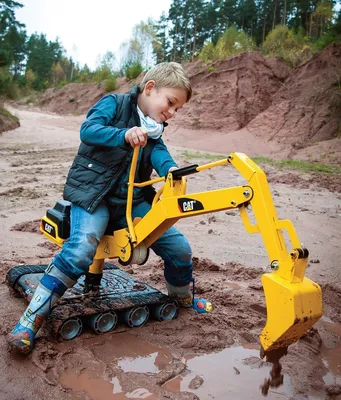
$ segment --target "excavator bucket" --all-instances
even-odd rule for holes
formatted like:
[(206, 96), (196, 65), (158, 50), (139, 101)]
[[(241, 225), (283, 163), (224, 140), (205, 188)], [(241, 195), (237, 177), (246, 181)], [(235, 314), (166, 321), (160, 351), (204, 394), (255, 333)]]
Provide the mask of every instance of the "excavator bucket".
[(322, 294), (319, 285), (305, 277), (300, 282), (290, 282), (274, 272), (262, 275), (262, 280), (265, 296), (267, 312), (267, 323), (260, 336), (262, 346), (266, 355), (273, 351), (285, 348), (296, 341), (306, 333), (322, 315)]

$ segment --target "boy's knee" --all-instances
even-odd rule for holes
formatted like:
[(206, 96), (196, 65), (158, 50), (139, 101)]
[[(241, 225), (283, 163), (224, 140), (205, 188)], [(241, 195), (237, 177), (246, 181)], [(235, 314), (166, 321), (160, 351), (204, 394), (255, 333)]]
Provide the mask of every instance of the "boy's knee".
[(189, 243), (187, 239), (188, 238), (182, 237), (182, 240), (179, 240), (176, 252), (176, 257), (179, 261), (180, 259), (182, 263), (189, 264), (191, 263), (192, 255), (192, 251)]
[(86, 234), (84, 238), (76, 243), (69, 246), (65, 246), (62, 250), (56, 257), (55, 264), (62, 264), (62, 271), (68, 270), (71, 274), (71, 276), (79, 276), (84, 273), (88, 272), (89, 267), (92, 263), (99, 243), (99, 241), (94, 234)]
[(84, 265), (88, 265), (89, 266), (93, 261), (99, 242), (99, 241), (94, 234), (87, 234), (86, 236), (86, 240), (83, 242), (81, 246), (77, 247), (77, 250), (75, 254), (75, 258), (74, 262), (77, 267), (80, 267)]

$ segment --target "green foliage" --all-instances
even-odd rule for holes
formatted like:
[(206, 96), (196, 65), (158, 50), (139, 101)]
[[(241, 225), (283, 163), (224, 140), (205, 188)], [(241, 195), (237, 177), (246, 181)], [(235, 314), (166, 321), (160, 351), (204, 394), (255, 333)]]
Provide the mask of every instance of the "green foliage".
[(2, 67), (1, 69), (0, 67), (0, 94), (4, 94), (6, 91), (7, 86), (11, 83), (12, 79), (12, 76), (6, 67)]
[(82, 83), (91, 82), (93, 78), (94, 73), (92, 73), (86, 63), (83, 68), (79, 69), (76, 70), (74, 76), (74, 81), (78, 83)]
[(321, 0), (317, 5), (315, 12), (312, 13), (311, 22), (312, 25), (310, 29), (311, 31), (311, 35), (316, 38), (321, 36), (327, 33), (330, 29), (332, 24), (332, 20), (334, 16), (333, 6), (329, 0)]
[[(298, 41), (301, 47), (292, 51), (288, 54), (289, 48), (285, 47), (281, 52), (293, 65), (310, 56), (315, 50), (313, 46), (314, 41), (324, 36), (316, 46), (319, 50), (333, 41), (340, 41), (341, 9), (336, 20), (333, 7), (341, 1), (331, 0), (300, 0), (296, 1), (282, 0), (242, 0), (172, 0), (167, 17), (164, 13), (156, 24), (157, 32), (157, 40), (153, 50), (159, 62), (172, 60), (181, 62), (191, 60), (199, 54), (199, 58), (205, 62), (216, 59), (224, 58), (239, 51), (239, 45), (247, 51), (254, 48), (254, 44), (261, 46), (270, 32), (278, 25), (286, 27), (296, 34), (294, 42)], [(245, 32), (247, 41), (243, 43), (243, 38), (239, 38), (237, 47), (232, 43), (236, 32)], [(289, 37), (279, 37), (280, 41), (285, 39), (286, 43), (290, 42), (290, 34)], [(312, 47), (312, 51), (308, 51), (304, 46)], [(167, 25), (167, 21), (171, 21), (171, 28)], [(248, 38), (252, 38), (252, 43), (248, 43)], [(305, 43), (301, 42), (305, 37)]]
[(23, 28), (26, 26), (17, 21), (15, 15), (15, 8), (22, 8), (22, 4), (12, 0), (1, 0), (0, 3), (0, 67), (9, 66), (13, 66), (14, 77), (18, 75), (22, 66), (25, 56), (25, 48), (26, 34)]
[(26, 81), (26, 85), (28, 88), (32, 88), (34, 81), (35, 83), (36, 78), (36, 74), (30, 69), (28, 69), (25, 75)]
[(143, 70), (142, 65), (138, 62), (125, 66), (125, 77), (129, 80), (137, 78)]
[(12, 75), (6, 67), (0, 67), (0, 95), (6, 97), (10, 99), (16, 99), (18, 95), (18, 88), (16, 84), (13, 80), (13, 76)]
[(235, 54), (256, 49), (256, 45), (252, 38), (248, 34), (243, 31), (239, 31), (234, 27), (229, 27), (224, 33), (218, 40), (216, 45), (209, 43), (205, 45), (199, 55), (199, 59), (205, 62), (220, 59), (225, 59)]
[(117, 83), (115, 78), (111, 77), (113, 78), (109, 78), (111, 79), (106, 80), (104, 88), (105, 92), (111, 92), (115, 90), (116, 88)]
[(309, 42), (307, 37), (304, 37), (302, 31), (300, 31), (296, 34), (293, 30), (284, 25), (277, 25), (268, 35), (262, 47), (263, 54), (280, 56), (292, 66), (295, 66), (311, 57), (312, 52), (309, 46)]
[(63, 80), (59, 82), (57, 86), (59, 88), (64, 86), (68, 84), (69, 82), (67, 80)]
[(115, 70), (116, 58), (112, 52), (108, 51), (103, 57), (99, 57), (97, 61), (97, 69), (92, 73), (86, 65), (82, 70), (79, 71), (77, 79), (78, 81), (89, 82), (95, 82), (99, 85), (102, 81), (109, 80), (115, 81), (118, 74)]
[(214, 60), (216, 57), (216, 53), (215, 46), (212, 42), (208, 42), (210, 43), (205, 44), (199, 54), (199, 59), (205, 62), (208, 62)]
[(223, 35), (218, 41), (216, 46), (216, 50), (218, 58), (221, 59), (226, 58), (234, 54), (254, 50), (256, 47), (256, 45), (252, 39), (252, 38), (247, 35), (243, 30), (239, 31), (234, 27), (230, 27), (225, 31)]
[(58, 40), (54, 41), (47, 41), (45, 34), (34, 34), (30, 36), (27, 46), (28, 54), (26, 69), (31, 69), (36, 74), (36, 78), (33, 84), (33, 88), (37, 90), (41, 90), (45, 89), (49, 86), (49, 82), (53, 81), (53, 65), (57, 65), (62, 59), (64, 50)]
[(323, 50), (326, 47), (332, 43), (334, 43), (336, 40), (335, 36), (330, 33), (328, 34), (323, 34), (317, 39), (313, 42), (311, 46), (313, 53)]
[(110, 78), (112, 75), (110, 70), (108, 67), (104, 66), (104, 67), (98, 69), (94, 72), (93, 79), (95, 82), (99, 83)]

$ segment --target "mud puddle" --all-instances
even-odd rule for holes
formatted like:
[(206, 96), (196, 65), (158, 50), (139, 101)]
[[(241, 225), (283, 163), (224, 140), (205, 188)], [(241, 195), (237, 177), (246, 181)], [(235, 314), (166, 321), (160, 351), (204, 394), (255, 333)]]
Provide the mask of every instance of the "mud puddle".
[[(229, 398), (238, 399), (264, 399), (264, 397), (260, 392), (260, 385), (269, 374), (271, 367), (268, 363), (264, 363), (259, 357), (258, 345), (254, 344), (254, 349), (250, 348), (236, 347), (229, 348), (217, 353), (199, 356), (195, 356), (186, 360), (187, 372), (167, 383), (165, 388), (172, 392), (183, 392), (189, 391), (194, 393), (201, 399), (208, 399), (225, 400)], [(275, 391), (270, 389), (267, 399), (292, 399), (294, 393), (289, 376), (285, 376), (283, 385)], [(196, 387), (200, 382), (200, 387)]]
[(324, 317), (323, 320), (323, 324), (327, 331), (337, 336), (339, 340), (335, 346), (329, 347), (323, 342), (321, 348), (321, 356), (323, 364), (329, 371), (323, 376), (323, 380), (325, 384), (330, 386), (337, 385), (341, 385), (341, 324), (336, 324)]
[[(177, 358), (166, 349), (138, 338), (128, 333), (112, 334), (110, 339), (102, 337), (85, 340), (86, 345), (92, 348), (93, 359), (91, 363), (87, 362), (80, 367), (78, 362), (66, 369), (60, 377), (59, 381), (63, 388), (73, 395), (81, 396), (87, 396), (92, 400), (106, 400), (139, 399), (158, 400), (162, 398), (177, 399), (177, 395), (195, 395), (190, 399), (209, 399), (222, 400), (231, 399), (265, 399), (260, 390), (260, 386), (269, 373), (272, 366), (259, 358), (258, 343), (224, 349), (218, 352), (204, 355), (190, 354)], [(285, 373), (283, 385), (275, 389), (270, 389), (267, 399), (272, 400), (282, 399), (293, 400), (295, 396), (290, 377)], [(318, 399), (310, 396), (311, 400)]]

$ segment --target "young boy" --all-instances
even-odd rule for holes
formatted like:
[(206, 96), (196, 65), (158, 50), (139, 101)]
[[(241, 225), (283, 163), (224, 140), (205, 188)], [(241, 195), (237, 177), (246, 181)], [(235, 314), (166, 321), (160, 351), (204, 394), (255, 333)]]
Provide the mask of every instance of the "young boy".
[[(72, 287), (80, 276), (86, 273), (93, 260), (99, 242), (105, 231), (110, 219), (114, 219), (117, 226), (126, 227), (125, 213), (129, 167), (132, 156), (131, 147), (142, 146), (139, 157), (135, 180), (141, 182), (149, 179), (153, 168), (161, 176), (165, 176), (170, 171), (176, 169), (177, 165), (171, 156), (161, 138), (166, 122), (191, 98), (192, 92), (189, 80), (180, 64), (171, 62), (159, 64), (147, 72), (141, 84), (133, 88), (129, 94), (111, 94), (104, 97), (90, 109), (80, 131), (81, 144), (67, 178), (64, 190), (64, 199), (72, 202), (70, 219), (71, 225), (70, 236), (44, 273), (30, 303), (14, 329), (7, 337), (10, 349), (26, 354), (33, 349), (35, 336), (53, 306), (68, 288)], [(168, 294), (178, 300), (180, 306), (192, 307), (201, 312), (208, 312), (212, 310), (212, 304), (202, 299), (193, 299), (190, 290), (192, 275), (191, 249), (187, 240), (175, 227), (170, 227), (150, 248), (164, 260), (164, 273)], [(153, 192), (149, 189), (135, 188), (132, 217), (143, 217), (150, 209)]]

